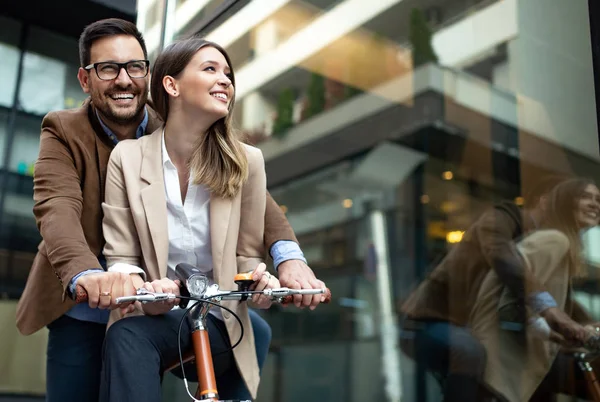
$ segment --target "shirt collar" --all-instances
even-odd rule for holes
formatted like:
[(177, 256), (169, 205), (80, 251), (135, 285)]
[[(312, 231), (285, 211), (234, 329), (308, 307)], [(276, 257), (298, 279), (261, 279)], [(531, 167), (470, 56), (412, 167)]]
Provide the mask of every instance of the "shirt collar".
[[(149, 117), (148, 112), (146, 107), (144, 107), (144, 116), (140, 124), (136, 130), (136, 138), (138, 139), (143, 136), (146, 131), (147, 126)], [(119, 142), (118, 138), (110, 128), (104, 123), (96, 109), (96, 115), (103, 129), (107, 135), (113, 142), (115, 145)]]
[(165, 138), (164, 127), (163, 127), (161, 140), (162, 154), (162, 158), (163, 166), (171, 167), (175, 167), (168, 154), (168, 152), (166, 148)]
[(141, 123), (140, 124), (137, 129), (136, 134), (136, 138), (138, 139), (144, 135), (146, 131), (148, 123), (149, 117), (148, 112), (146, 107), (144, 107), (144, 116)]

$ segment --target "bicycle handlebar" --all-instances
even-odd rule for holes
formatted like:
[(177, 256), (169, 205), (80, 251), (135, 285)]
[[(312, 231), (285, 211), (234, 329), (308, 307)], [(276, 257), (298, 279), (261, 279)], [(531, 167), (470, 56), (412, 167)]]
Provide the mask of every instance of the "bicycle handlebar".
[[(328, 289), (301, 289), (301, 290), (285, 288), (276, 288), (274, 289), (266, 289), (262, 291), (217, 291), (201, 297), (190, 297), (190, 300), (197, 300), (199, 301), (216, 299), (227, 300), (242, 300), (258, 294), (270, 297), (275, 301), (279, 301), (283, 303), (290, 302), (293, 295), (304, 295), (327, 294)], [(115, 300), (115, 304), (120, 304), (139, 301), (143, 303), (177, 299), (179, 296), (172, 293), (156, 293), (147, 291), (144, 289), (139, 289), (137, 295), (120, 297)]]
[[(322, 303), (328, 304), (331, 300), (331, 292), (328, 288), (322, 289), (291, 289), (286, 287), (273, 289), (266, 289), (262, 291), (224, 291), (218, 290), (218, 285), (212, 292), (208, 292), (204, 297), (191, 297), (190, 299), (199, 301), (215, 299), (230, 300), (244, 300), (256, 294), (261, 294), (270, 297), (275, 301), (279, 302), (284, 305), (291, 303), (294, 295), (306, 295), (325, 294), (326, 296)], [(115, 300), (116, 304), (120, 304), (139, 301), (143, 303), (154, 302), (176, 299), (182, 297), (171, 293), (154, 293), (142, 288), (137, 290), (137, 294), (130, 296), (120, 297)], [(88, 301), (88, 296), (87, 292), (81, 285), (77, 285), (74, 299), (76, 303), (84, 303)]]

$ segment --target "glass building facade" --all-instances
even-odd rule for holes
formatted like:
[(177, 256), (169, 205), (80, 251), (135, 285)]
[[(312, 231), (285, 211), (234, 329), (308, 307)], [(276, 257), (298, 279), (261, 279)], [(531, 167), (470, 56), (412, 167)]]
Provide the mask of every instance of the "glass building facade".
[[(399, 349), (403, 315), (399, 307), (439, 261), (461, 242), (464, 232), (485, 211), (502, 200), (524, 205), (526, 195), (545, 175), (566, 174), (598, 179), (600, 163), (594, 57), (593, 2), (552, 0), (314, 0), (180, 1), (138, 0), (138, 25), (145, 35), (152, 56), (172, 40), (197, 33), (226, 47), (236, 72), (236, 126), (264, 152), (269, 190), (292, 223), (311, 268), (333, 290), (333, 302), (311, 311), (275, 307), (263, 313), (273, 328), (273, 342), (261, 384), (259, 401), (440, 401), (440, 384)], [(592, 314), (600, 317), (595, 285), (576, 288), (576, 297)], [(587, 232), (584, 240), (586, 263), (595, 268), (600, 262), (596, 229)], [(177, 382), (166, 384), (165, 395), (180, 394)]]
[(29, 397), (42, 399), (45, 392), (45, 372), (47, 333), (45, 329), (29, 337), (20, 336), (15, 326), (15, 310), (41, 239), (33, 215), (33, 167), (38, 155), (41, 123), (44, 115), (51, 111), (77, 107), (86, 98), (77, 79), (79, 60), (77, 39), (86, 25), (98, 19), (114, 17), (135, 21), (135, 2), (106, 0), (60, 1), (23, 0), (3, 2), (0, 8), (0, 142), (0, 321), (0, 401)]

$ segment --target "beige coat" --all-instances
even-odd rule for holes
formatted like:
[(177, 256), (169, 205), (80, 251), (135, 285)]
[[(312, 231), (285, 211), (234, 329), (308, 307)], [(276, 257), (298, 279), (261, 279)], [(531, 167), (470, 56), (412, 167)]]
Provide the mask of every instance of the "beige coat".
[[(459, 326), (467, 326), (473, 307), (477, 300), (481, 285), (490, 271), (515, 272), (514, 267), (521, 267), (521, 262), (514, 248), (513, 238), (515, 233), (526, 233), (531, 225), (527, 214), (520, 216), (523, 212), (513, 205), (506, 203), (491, 209), (482, 215), (466, 232), (463, 238), (419, 285), (402, 305), (402, 310), (410, 319), (437, 319), (447, 321)], [(546, 290), (541, 282), (527, 270), (523, 270), (522, 279), (527, 294)]]
[[(486, 350), (487, 358), (484, 379), (487, 385), (511, 402), (528, 401), (550, 369), (560, 347), (556, 344), (536, 338), (529, 330), (526, 335), (501, 329), (499, 325), (497, 309), (503, 286), (494, 271), (490, 271), (484, 280), (479, 291), (478, 298), (470, 317), (470, 325), (472, 333), (482, 344)], [(568, 237), (556, 230), (541, 230), (531, 234), (518, 243), (517, 249), (525, 261), (528, 270), (535, 275), (553, 297), (561, 310), (571, 313), (569, 266), (565, 257), (570, 247)]]
[[(137, 140), (122, 141), (115, 148), (111, 155), (107, 170), (103, 227), (106, 244), (104, 252), (109, 267), (116, 262), (125, 262), (142, 267), (146, 271), (149, 281), (167, 277), (167, 262), (169, 245), (166, 201), (161, 152), (162, 127), (150, 135)], [(249, 178), (241, 190), (232, 200), (210, 195), (210, 226), (214, 279), (221, 289), (235, 289), (234, 279), (235, 273), (252, 271), (264, 259), (265, 251), (263, 241), (266, 198), (266, 178), (262, 153), (256, 148), (246, 145), (249, 168)], [(241, 373), (251, 394), (256, 397), (259, 381), (259, 371), (254, 344), (254, 339), (246, 303), (232, 301), (223, 303), (239, 315), (245, 328), (243, 341), (234, 349), (234, 355)], [(234, 317), (223, 310), (224, 319), (232, 344), (239, 339), (240, 327)]]

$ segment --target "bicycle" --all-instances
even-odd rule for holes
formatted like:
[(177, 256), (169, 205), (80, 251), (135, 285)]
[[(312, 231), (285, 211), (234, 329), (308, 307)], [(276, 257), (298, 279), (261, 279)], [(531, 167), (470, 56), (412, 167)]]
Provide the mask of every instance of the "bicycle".
[(577, 352), (573, 354), (577, 367), (582, 371), (589, 394), (594, 402), (600, 402), (600, 384), (597, 377), (595, 372), (590, 362), (598, 357), (598, 353), (593, 353)]
[[(244, 401), (220, 400), (217, 388), (206, 320), (210, 308), (217, 307), (224, 309), (234, 316), (242, 328), (239, 339), (230, 349), (234, 348), (243, 340), (244, 329), (240, 318), (231, 310), (219, 304), (223, 300), (233, 300), (244, 301), (256, 294), (261, 294), (269, 297), (274, 301), (285, 305), (291, 303), (293, 295), (306, 295), (325, 294), (327, 298), (321, 303), (329, 303), (331, 299), (331, 293), (329, 289), (290, 289), (285, 287), (258, 291), (248, 290), (254, 282), (251, 273), (242, 273), (235, 276), (234, 281), (238, 286), (238, 290), (232, 291), (220, 290), (217, 284), (210, 285), (207, 277), (199, 270), (191, 265), (182, 263), (176, 266), (177, 277), (181, 280), (181, 296), (170, 293), (154, 293), (142, 288), (137, 290), (136, 295), (117, 298), (115, 302), (119, 304), (134, 302), (149, 303), (176, 299), (180, 299), (179, 308), (187, 310), (179, 322), (178, 337), (179, 362), (167, 367), (165, 373), (180, 365), (185, 388), (192, 401), (232, 402), (252, 402)], [(181, 349), (181, 329), (188, 314), (192, 316), (192, 350), (185, 358)], [(198, 385), (195, 395), (191, 394), (185, 374), (184, 364), (195, 359), (195, 365), (198, 378)], [(87, 293), (84, 288), (78, 285), (74, 297), (77, 304), (87, 302)], [(188, 307), (189, 301), (196, 302)]]
[[(585, 387), (587, 390), (587, 397), (594, 402), (600, 402), (600, 381), (592, 364), (600, 356), (600, 330), (596, 330), (599, 334), (591, 336), (588, 340), (577, 349), (573, 350), (564, 350), (560, 352), (568, 357), (573, 359), (573, 363), (572, 369), (581, 373), (582, 380), (577, 382), (572, 386), (579, 387)], [(423, 328), (423, 323), (417, 320), (413, 320), (406, 318), (403, 324), (403, 329), (400, 339), (400, 346), (406, 356), (417, 362), (418, 358), (414, 348), (414, 339), (417, 335), (417, 332)], [(482, 381), (479, 385), (477, 401), (484, 402), (498, 402), (506, 400)], [(426, 370), (434, 379), (442, 390), (444, 389), (447, 381), (448, 372), (437, 371), (431, 368)], [(574, 379), (575, 372), (570, 372), (569, 377)]]

